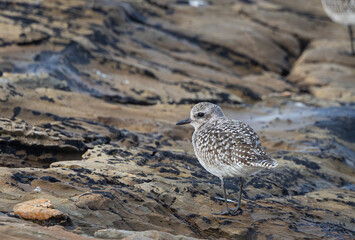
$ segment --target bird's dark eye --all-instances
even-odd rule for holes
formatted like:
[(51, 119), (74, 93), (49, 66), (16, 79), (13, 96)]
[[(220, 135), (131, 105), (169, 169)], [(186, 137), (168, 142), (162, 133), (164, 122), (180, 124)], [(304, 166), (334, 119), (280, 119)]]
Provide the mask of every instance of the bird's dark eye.
[(202, 112), (200, 112), (196, 115), (199, 117), (203, 117), (205, 114)]

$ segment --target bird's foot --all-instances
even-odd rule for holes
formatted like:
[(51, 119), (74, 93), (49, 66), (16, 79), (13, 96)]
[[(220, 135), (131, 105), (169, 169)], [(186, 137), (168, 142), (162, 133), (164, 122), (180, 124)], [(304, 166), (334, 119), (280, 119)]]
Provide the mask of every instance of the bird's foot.
[(220, 213), (214, 213), (214, 215), (228, 215), (235, 216), (240, 215), (244, 212), (243, 211), (241, 207), (238, 207), (236, 208), (231, 209), (229, 207), (227, 210)]

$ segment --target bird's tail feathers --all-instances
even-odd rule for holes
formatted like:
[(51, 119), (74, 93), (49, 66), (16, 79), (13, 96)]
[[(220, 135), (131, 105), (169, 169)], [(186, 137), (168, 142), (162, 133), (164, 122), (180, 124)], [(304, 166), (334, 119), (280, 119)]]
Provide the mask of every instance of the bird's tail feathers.
[(276, 168), (278, 165), (277, 161), (275, 159), (269, 158), (268, 159), (264, 159), (256, 162), (254, 162), (250, 165), (257, 167), (260, 167), (269, 169)]

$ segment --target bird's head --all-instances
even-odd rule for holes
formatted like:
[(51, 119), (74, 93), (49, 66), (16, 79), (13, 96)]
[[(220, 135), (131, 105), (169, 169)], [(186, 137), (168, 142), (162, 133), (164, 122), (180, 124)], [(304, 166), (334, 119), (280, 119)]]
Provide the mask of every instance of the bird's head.
[(207, 102), (202, 102), (193, 106), (190, 113), (190, 117), (180, 121), (175, 124), (178, 125), (182, 125), (190, 123), (196, 130), (209, 121), (218, 118), (224, 118), (225, 116), (221, 108), (217, 105)]

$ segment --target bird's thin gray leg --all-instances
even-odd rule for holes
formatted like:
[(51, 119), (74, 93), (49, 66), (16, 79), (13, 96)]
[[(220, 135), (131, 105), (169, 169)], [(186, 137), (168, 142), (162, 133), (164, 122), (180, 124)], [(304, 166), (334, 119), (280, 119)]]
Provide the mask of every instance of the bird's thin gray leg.
[(221, 182), (224, 194), (224, 197), (226, 206), (226, 210), (229, 211), (228, 203), (227, 198), (226, 189), (223, 178), (221, 178)]
[[(230, 209), (228, 205), (226, 190), (226, 189), (223, 178), (219, 178), (221, 179), (221, 187), (223, 188), (224, 196), (226, 207), (226, 211), (224, 211), (220, 213), (214, 213), (217, 215), (233, 215), (233, 216), (238, 214), (238, 209)], [(240, 197), (241, 199), (241, 194)], [(239, 207), (239, 202), (238, 205)], [(239, 208), (240, 210), (240, 207)]]
[(240, 177), (239, 186), (239, 196), (237, 208), (238, 210), (238, 208), (241, 209), (241, 203), (242, 195), (243, 181), (242, 177)]
[(348, 25), (349, 36), (350, 38), (350, 43), (351, 47), (352, 55), (355, 55), (355, 53), (353, 43), (353, 37), (352, 26), (350, 25)]
[(241, 176), (239, 179), (239, 195), (238, 204), (236, 208), (232, 209), (229, 210), (231, 211), (235, 214), (233, 215), (241, 214), (243, 211), (241, 207), (242, 192), (243, 184), (243, 180)]

